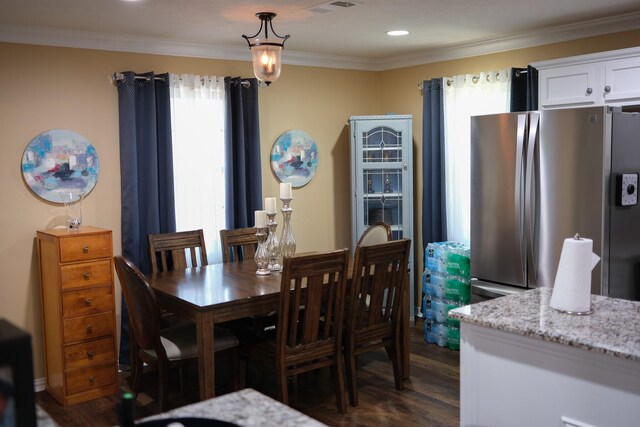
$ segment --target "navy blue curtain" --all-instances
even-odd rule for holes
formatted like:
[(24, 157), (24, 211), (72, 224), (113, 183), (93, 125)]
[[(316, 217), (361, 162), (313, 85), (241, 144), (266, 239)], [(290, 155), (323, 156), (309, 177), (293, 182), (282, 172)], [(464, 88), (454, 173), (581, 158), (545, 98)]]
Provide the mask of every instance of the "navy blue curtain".
[(225, 208), (227, 229), (243, 228), (253, 226), (254, 218), (254, 210), (262, 210), (262, 196), (259, 119), (258, 90), (258, 79), (242, 79), (238, 77), (225, 77), (226, 112), (225, 129), (226, 138), (225, 143), (226, 193)]
[(423, 247), (426, 248), (427, 243), (447, 240), (446, 203), (445, 157), (444, 97), (443, 82), (442, 78), (423, 81), (423, 147), (422, 166), (423, 174), (422, 229)]
[(538, 70), (533, 67), (529, 66), (526, 68), (512, 68), (511, 70), (510, 107), (510, 112), (531, 111), (538, 109)]
[[(121, 201), (122, 253), (145, 273), (149, 272), (149, 263), (147, 235), (175, 231), (175, 213), (173, 187), (173, 163), (172, 156), (169, 81), (168, 74), (154, 75), (154, 73), (136, 74), (132, 72), (123, 72), (124, 80), (118, 83), (120, 138)], [(119, 357), (121, 365), (130, 365), (128, 311), (123, 297), (122, 306), (120, 353)]]

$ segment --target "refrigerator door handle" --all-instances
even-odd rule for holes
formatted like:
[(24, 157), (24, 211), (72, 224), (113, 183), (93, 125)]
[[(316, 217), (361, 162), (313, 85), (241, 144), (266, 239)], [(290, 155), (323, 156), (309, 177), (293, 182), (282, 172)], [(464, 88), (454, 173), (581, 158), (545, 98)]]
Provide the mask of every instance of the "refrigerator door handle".
[(516, 145), (515, 168), (515, 207), (514, 211), (517, 226), (520, 245), (520, 250), (521, 270), (522, 278), (520, 278), (521, 283), (526, 283), (526, 243), (524, 225), (524, 173), (523, 165), (525, 152), (526, 114), (518, 114), (517, 124)]
[(535, 253), (536, 255), (535, 240), (535, 223), (534, 218), (536, 210), (536, 194), (537, 190), (535, 180), (535, 150), (539, 132), (539, 113), (530, 113), (529, 130), (529, 135), (527, 145), (525, 189), (525, 226), (527, 235), (528, 254), (531, 260), (530, 267), (531, 272), (536, 285), (537, 285), (537, 275)]

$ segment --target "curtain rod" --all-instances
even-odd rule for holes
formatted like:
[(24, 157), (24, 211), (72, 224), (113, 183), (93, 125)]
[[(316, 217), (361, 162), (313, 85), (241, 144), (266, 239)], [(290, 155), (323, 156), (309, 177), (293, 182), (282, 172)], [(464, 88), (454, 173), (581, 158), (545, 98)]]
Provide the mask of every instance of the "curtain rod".
[[(120, 82), (125, 82), (125, 77), (123, 73), (114, 73), (110, 78), (113, 85), (117, 85)], [(135, 75), (135, 80), (144, 80), (148, 82), (150, 80), (149, 76), (141, 75)], [(247, 80), (242, 80), (241, 85), (246, 88), (250, 87), (250, 82)], [(159, 81), (165, 81), (163, 77), (159, 76), (154, 76), (154, 80)], [(204, 78), (201, 78), (201, 82), (204, 83)]]
[[(452, 82), (454, 81), (450, 78), (443, 78), (443, 82), (445, 82), (447, 86), (451, 86)], [(472, 77), (472, 81), (474, 84), (478, 82), (480, 78), (480, 76), (475, 75)], [(516, 75), (522, 74), (526, 74), (527, 70), (525, 69), (520, 71), (516, 71)], [(417, 85), (419, 90), (423, 90), (423, 84), (422, 82)], [(489, 81), (489, 74), (486, 75), (486, 80)], [(496, 79), (499, 80), (499, 75), (497, 72), (496, 77)]]

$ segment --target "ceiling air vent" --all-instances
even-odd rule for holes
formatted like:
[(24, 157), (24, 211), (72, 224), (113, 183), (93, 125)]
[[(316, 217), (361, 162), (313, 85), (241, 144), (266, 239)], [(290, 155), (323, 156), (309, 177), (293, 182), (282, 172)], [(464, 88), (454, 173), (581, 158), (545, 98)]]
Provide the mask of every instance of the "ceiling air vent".
[(345, 8), (355, 6), (356, 4), (351, 2), (343, 1), (334, 1), (336, 2), (331, 2), (330, 4), (337, 7), (341, 7)]
[(315, 6), (306, 9), (312, 12), (321, 14), (328, 13), (338, 10), (340, 8), (348, 8), (359, 4), (355, 2), (343, 1), (335, 1), (333, 2), (325, 3)]

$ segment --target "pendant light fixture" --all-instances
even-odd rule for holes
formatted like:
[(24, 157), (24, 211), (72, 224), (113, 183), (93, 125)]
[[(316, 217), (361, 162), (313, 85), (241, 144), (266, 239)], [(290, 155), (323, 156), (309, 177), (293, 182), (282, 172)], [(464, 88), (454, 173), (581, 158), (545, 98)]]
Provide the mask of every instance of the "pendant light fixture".
[[(276, 13), (270, 12), (260, 12), (255, 14), (261, 20), (261, 25), (259, 31), (253, 36), (241, 36), (247, 40), (252, 54), (252, 60), (254, 73), (257, 79), (263, 82), (268, 86), (279, 77), (281, 69), (281, 53), (284, 43), (291, 35), (279, 36), (274, 30), (272, 24), (272, 20), (276, 17)], [(264, 28), (264, 34), (262, 38), (261, 34)], [(270, 39), (269, 29), (272, 33)]]

